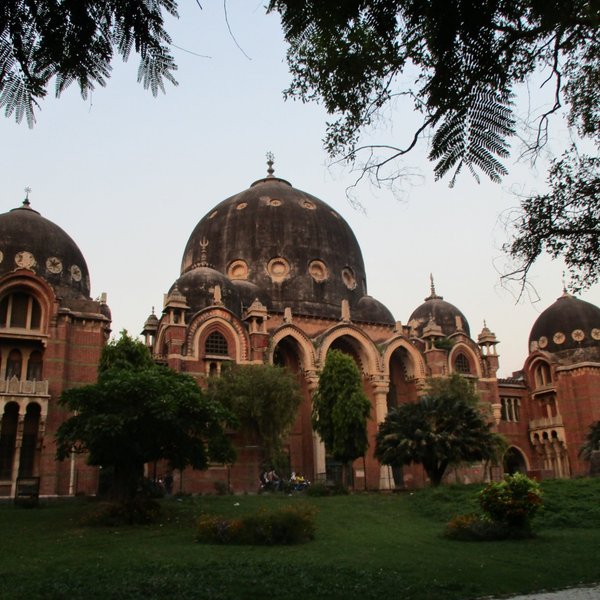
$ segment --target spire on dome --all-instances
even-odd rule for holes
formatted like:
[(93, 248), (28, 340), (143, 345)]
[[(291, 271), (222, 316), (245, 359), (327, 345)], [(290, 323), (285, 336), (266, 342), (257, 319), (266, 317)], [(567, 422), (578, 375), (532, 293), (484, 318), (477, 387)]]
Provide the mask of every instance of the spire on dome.
[(201, 249), (200, 256), (200, 264), (199, 266), (203, 267), (207, 267), (209, 266), (207, 260), (207, 248), (209, 244), (209, 241), (205, 238), (207, 237), (203, 237), (200, 242), (199, 244)]
[(274, 161), (274, 157), (273, 153), (269, 151), (266, 154), (268, 169), (267, 168), (268, 177), (274, 177), (274, 171), (273, 167)]
[(436, 294), (434, 280), (432, 273), (430, 273), (430, 288), (431, 292), (429, 297), (425, 298), (425, 301), (436, 299), (444, 300), (443, 299), (443, 297)]
[(32, 190), (30, 187), (25, 187), (24, 190), (26, 194), (26, 196), (24, 200), (23, 201), (23, 207), (29, 208), (30, 207), (29, 194)]

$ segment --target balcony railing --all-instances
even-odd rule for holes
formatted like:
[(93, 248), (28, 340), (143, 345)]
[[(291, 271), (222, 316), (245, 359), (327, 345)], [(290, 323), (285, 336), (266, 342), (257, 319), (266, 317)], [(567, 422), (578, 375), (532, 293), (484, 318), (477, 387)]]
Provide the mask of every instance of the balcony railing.
[(33, 395), (48, 395), (48, 381), (46, 380), (36, 381), (20, 380), (15, 377), (8, 379), (0, 379), (0, 394), (10, 394)]
[(562, 416), (558, 415), (557, 416), (534, 419), (529, 421), (529, 430), (532, 431), (532, 430), (549, 429), (559, 427), (563, 427), (563, 423)]

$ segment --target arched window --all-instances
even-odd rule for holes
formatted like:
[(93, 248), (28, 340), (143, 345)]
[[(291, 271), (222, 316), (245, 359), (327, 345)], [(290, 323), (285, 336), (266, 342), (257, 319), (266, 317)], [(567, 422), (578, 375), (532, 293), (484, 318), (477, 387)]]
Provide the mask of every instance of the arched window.
[(227, 341), (223, 335), (217, 331), (213, 331), (207, 338), (205, 344), (205, 353), (209, 355), (228, 356), (228, 346)]
[(27, 381), (38, 381), (42, 380), (42, 368), (43, 364), (41, 352), (35, 351), (31, 353), (28, 361), (27, 370)]
[(22, 362), (22, 356), (21, 352), (17, 349), (13, 349), (9, 354), (7, 361), (6, 370), (6, 379), (11, 379), (9, 378), (15, 377), (19, 380), (21, 378)]
[(459, 373), (467, 374), (471, 373), (471, 369), (469, 360), (463, 353), (459, 353), (456, 357), (454, 363), (454, 369)]
[(39, 303), (36, 298), (24, 292), (16, 291), (5, 296), (0, 302), (0, 327), (9, 328), (17, 328), (39, 330), (41, 326), (41, 308)]
[(547, 363), (543, 362), (535, 366), (534, 376), (536, 388), (543, 387), (550, 384), (552, 382), (550, 366)]

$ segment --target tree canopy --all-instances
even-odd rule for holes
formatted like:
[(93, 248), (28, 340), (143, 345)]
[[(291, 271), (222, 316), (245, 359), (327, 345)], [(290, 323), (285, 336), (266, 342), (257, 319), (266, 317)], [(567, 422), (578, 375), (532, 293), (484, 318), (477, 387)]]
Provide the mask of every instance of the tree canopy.
[(600, 420), (591, 425), (588, 432), (584, 443), (580, 449), (579, 454), (584, 460), (591, 460), (593, 452), (600, 451)]
[(453, 465), (494, 458), (502, 446), (502, 437), (490, 431), (490, 427), (477, 407), (478, 398), (468, 380), (456, 373), (450, 377), (429, 379), (426, 395), (417, 402), (409, 402), (391, 410), (380, 426), (376, 439), (375, 455), (381, 463), (392, 466), (422, 464), (433, 486), (440, 484), (448, 468)]
[(313, 397), (312, 422), (314, 428), (323, 441), (328, 452), (337, 460), (348, 463), (364, 455), (368, 447), (367, 426), (371, 406), (363, 390), (360, 372), (353, 358), (338, 350), (332, 350), (327, 353), (325, 364), (320, 374), (318, 388)]
[(256, 434), (262, 442), (265, 455), (264, 460), (274, 466), (280, 465), (284, 442), (294, 423), (301, 400), (301, 396), (298, 383), (292, 373), (285, 368), (271, 365), (233, 365), (222, 371), (221, 376), (211, 378), (209, 382), (209, 395), (232, 412), (241, 427)]
[(177, 16), (177, 0), (4, 0), (0, 5), (0, 108), (4, 107), (7, 117), (13, 114), (19, 123), (24, 116), (31, 127), (35, 120), (34, 111), (40, 100), (46, 96), (51, 80), (55, 77), (55, 89), (58, 96), (72, 83), (77, 83), (84, 99), (97, 85), (105, 86), (111, 72), (111, 62), (116, 52), (125, 62), (133, 52), (139, 54), (138, 80), (155, 95), (164, 88), (164, 81), (177, 85), (173, 73), (177, 68), (169, 49), (171, 40), (164, 26), (165, 15)]
[(154, 364), (144, 344), (131, 339), (124, 331), (121, 338), (108, 344), (102, 355), (97, 383), (67, 390), (61, 395), (60, 404), (74, 413), (59, 428), (56, 435), (58, 460), (69, 458), (71, 452), (86, 453), (88, 464), (114, 468), (115, 477), (113, 493), (118, 500), (128, 500), (135, 495), (146, 463), (166, 459), (173, 468), (183, 469), (187, 464), (197, 469), (207, 469), (209, 461), (230, 462), (234, 461), (234, 452), (223, 428), (231, 416), (221, 405), (205, 396), (192, 377)]
[[(329, 123), (325, 143), (329, 154), (359, 168), (362, 177), (370, 174), (378, 183), (394, 181), (400, 174), (399, 161), (425, 136), (430, 136), (429, 155), (437, 179), (450, 175), (450, 186), (465, 169), (478, 179), (481, 172), (497, 183), (506, 173), (511, 140), (517, 133), (518, 108), (514, 103), (517, 86), (540, 74), (548, 95), (548, 108), (525, 124), (535, 131), (524, 152), (535, 157), (548, 140), (552, 115), (564, 116), (575, 137), (591, 140), (598, 148), (600, 141), (600, 7), (599, 0), (350, 0), (335, 4), (313, 0), (271, 0), (268, 10), (280, 12), (288, 46), (288, 61), (293, 77), (287, 96), (321, 103), (335, 119)], [(553, 256), (564, 256), (575, 288), (592, 285), (599, 277), (600, 166), (596, 157), (572, 151), (555, 161), (549, 176), (549, 193), (525, 199), (515, 223), (514, 242), (506, 248), (518, 264), (511, 276), (523, 279), (535, 259), (545, 250)], [(413, 132), (400, 127), (398, 144), (364, 144), (363, 133), (376, 125), (382, 114), (401, 98), (421, 117)], [(585, 248), (580, 255), (576, 248), (581, 234), (585, 239)], [(554, 214), (561, 213), (562, 219), (552, 222)], [(589, 245), (594, 253), (584, 258)]]

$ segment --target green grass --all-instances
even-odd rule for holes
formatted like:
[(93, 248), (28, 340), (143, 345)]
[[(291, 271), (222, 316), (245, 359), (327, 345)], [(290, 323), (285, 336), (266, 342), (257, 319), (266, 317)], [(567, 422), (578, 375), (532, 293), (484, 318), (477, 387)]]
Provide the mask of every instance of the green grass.
[[(537, 539), (479, 543), (453, 542), (440, 537), (445, 523), (453, 514), (475, 511), (473, 500), (478, 486), (453, 487), (392, 495), (363, 494), (322, 498), (275, 496), (207, 496), (163, 501), (167, 516), (162, 523), (153, 526), (108, 528), (79, 526), (79, 520), (91, 503), (84, 501), (45, 502), (40, 509), (18, 509), (9, 504), (0, 505), (0, 599), (140, 599), (303, 598), (345, 598), (462, 599), (553, 589), (600, 581), (600, 520), (598, 512), (599, 479), (549, 482), (543, 484), (547, 509), (536, 522)], [(194, 522), (201, 512), (232, 515), (306, 501), (318, 508), (316, 541), (302, 545), (283, 547), (222, 546), (196, 544)]]

